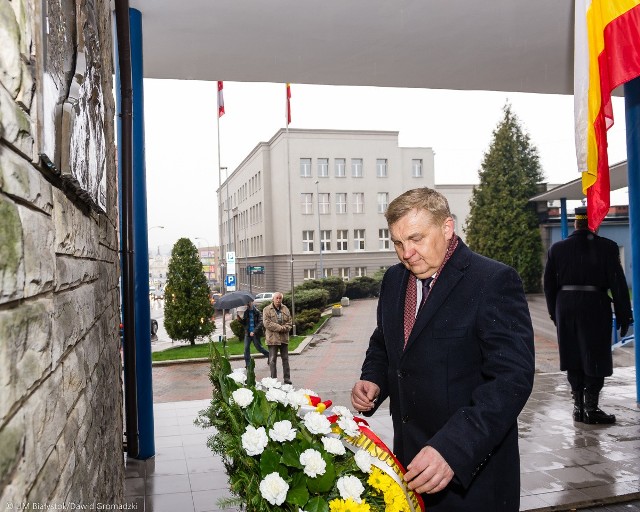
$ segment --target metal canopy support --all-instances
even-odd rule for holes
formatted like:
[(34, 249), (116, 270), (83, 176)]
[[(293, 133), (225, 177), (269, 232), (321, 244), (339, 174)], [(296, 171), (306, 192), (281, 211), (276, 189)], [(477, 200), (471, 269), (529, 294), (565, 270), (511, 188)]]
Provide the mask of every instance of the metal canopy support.
[(133, 100), (133, 199), (135, 290), (136, 342), (136, 364), (138, 411), (139, 451), (137, 458), (146, 459), (155, 456), (151, 347), (149, 288), (148, 234), (144, 126), (143, 65), (143, 45), (141, 12), (135, 9), (130, 9)]
[[(624, 87), (625, 103), (626, 135), (629, 195), (629, 211), (632, 269), (632, 279), (634, 324), (637, 324), (636, 312), (640, 312), (640, 77), (626, 83)], [(640, 403), (640, 374), (638, 370), (640, 363), (640, 349), (637, 336), (635, 342), (636, 392), (636, 401)]]

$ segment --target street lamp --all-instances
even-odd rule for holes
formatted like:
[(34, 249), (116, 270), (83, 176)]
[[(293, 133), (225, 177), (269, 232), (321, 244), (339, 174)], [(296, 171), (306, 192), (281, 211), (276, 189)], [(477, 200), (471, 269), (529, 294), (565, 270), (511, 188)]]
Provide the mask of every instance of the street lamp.
[(319, 246), (319, 257), (320, 277), (321, 280), (324, 276), (323, 267), (323, 260), (322, 237), (320, 216), (321, 215), (320, 208), (319, 183), (318, 179), (315, 181), (316, 187), (317, 198), (318, 216), (318, 224)]

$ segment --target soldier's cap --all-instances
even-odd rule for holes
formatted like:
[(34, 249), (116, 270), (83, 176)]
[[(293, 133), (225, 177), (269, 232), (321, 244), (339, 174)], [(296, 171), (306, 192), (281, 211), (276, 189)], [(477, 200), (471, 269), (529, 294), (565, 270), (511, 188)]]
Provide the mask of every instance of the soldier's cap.
[(587, 211), (587, 207), (586, 206), (582, 206), (580, 207), (576, 207), (575, 210), (575, 219), (578, 220), (587, 220), (588, 218)]

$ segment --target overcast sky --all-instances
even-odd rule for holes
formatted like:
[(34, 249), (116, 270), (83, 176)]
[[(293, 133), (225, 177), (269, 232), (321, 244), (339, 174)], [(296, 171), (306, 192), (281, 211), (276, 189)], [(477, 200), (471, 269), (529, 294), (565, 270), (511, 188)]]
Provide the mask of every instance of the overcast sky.
[[(578, 178), (575, 156), (573, 108), (573, 96), (491, 92), (303, 85), (291, 84), (291, 128), (384, 130), (399, 131), (399, 146), (422, 146), (434, 148), (435, 156), (435, 184), (478, 183), (478, 169), (491, 141), (493, 131), (503, 116), (502, 108), (507, 100), (539, 152), (543, 173), (548, 183), (559, 184)], [(147, 79), (144, 83), (146, 163), (149, 237), (149, 251), (169, 254), (174, 243), (181, 237), (189, 237), (197, 246), (218, 245), (216, 190), (218, 186), (218, 155), (216, 82)], [(220, 119), (220, 164), (232, 172), (259, 142), (268, 141), (285, 123), (285, 84), (224, 82), (225, 115)], [(609, 164), (626, 159), (623, 98), (614, 98), (615, 125), (609, 131)], [(612, 195), (612, 204), (628, 204), (627, 194), (623, 192)]]

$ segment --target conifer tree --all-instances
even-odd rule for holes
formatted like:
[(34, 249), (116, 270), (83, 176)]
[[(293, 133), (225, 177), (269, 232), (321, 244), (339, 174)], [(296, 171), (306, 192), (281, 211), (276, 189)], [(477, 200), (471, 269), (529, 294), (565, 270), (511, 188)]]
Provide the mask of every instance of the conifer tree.
[(167, 333), (172, 340), (180, 340), (189, 341), (191, 345), (195, 345), (195, 338), (208, 335), (215, 329), (215, 324), (212, 318), (214, 311), (209, 295), (210, 291), (207, 282), (197, 250), (193, 243), (187, 238), (180, 238), (173, 247), (167, 273), (167, 283), (165, 289), (164, 324)]
[(493, 133), (493, 139), (488, 150), (485, 154), (479, 172), (480, 184), (474, 188), (470, 204), (470, 213), (465, 231), (468, 244), (474, 251), (512, 266), (519, 273), (527, 293), (540, 291), (542, 268), (542, 241), (534, 203), (528, 200), (538, 192), (538, 185), (543, 179), (537, 148), (530, 142), (529, 135), (524, 132), (517, 117), (508, 103), (503, 107), (504, 117)]

